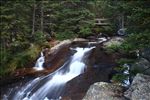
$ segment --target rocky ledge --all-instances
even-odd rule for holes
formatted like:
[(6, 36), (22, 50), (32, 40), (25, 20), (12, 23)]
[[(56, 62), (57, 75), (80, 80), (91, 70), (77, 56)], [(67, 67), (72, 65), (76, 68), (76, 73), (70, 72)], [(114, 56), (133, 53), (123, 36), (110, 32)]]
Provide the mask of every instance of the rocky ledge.
[(91, 86), (86, 95), (83, 99), (84, 100), (125, 100), (125, 97), (123, 97), (123, 87), (120, 86), (116, 84), (114, 84), (103, 82), (99, 82), (95, 83)]
[(92, 85), (91, 85), (84, 98), (82, 99), (85, 100), (150, 100), (149, 98), (150, 96), (150, 76), (141, 74), (137, 74), (133, 80), (132, 84), (131, 85), (128, 90), (127, 89), (124, 93), (124, 87), (123, 87), (118, 84), (109, 83), (103, 82), (99, 82), (95, 83)]
[(129, 100), (150, 100), (150, 76), (141, 74), (137, 74), (133, 80), (131, 86), (129, 88), (124, 94)]

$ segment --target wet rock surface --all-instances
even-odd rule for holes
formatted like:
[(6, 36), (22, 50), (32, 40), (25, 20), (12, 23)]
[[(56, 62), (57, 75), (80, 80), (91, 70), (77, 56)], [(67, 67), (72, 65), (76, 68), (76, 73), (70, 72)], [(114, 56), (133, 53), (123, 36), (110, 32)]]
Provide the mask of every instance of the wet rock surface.
[(105, 52), (105, 48), (104, 50), (103, 47), (101, 45), (97, 45), (95, 49), (93, 49), (93, 50), (89, 58), (90, 58), (89, 61), (89, 62), (91, 65), (95, 65), (99, 64), (106, 63), (108, 64), (113, 62), (113, 63), (117, 61), (117, 59), (119, 59), (122, 55), (118, 53), (109, 54)]
[(97, 47), (91, 51), (90, 55), (89, 55), (87, 60), (86, 61), (88, 66), (87, 67), (86, 72), (81, 75), (75, 78), (69, 82), (67, 84), (65, 88), (66, 88), (63, 97), (62, 95), (63, 100), (82, 100), (82, 99), (86, 93), (88, 89), (93, 83), (102, 81), (103, 82), (109, 82), (111, 78), (113, 70), (113, 67), (117, 66), (115, 62), (118, 58), (119, 60), (120, 55), (115, 54), (109, 55), (108, 55), (105, 53), (100, 45), (97, 45)]
[[(66, 86), (66, 91), (64, 92), (63, 99), (66, 100), (70, 100), (68, 99), (75, 100), (81, 100), (85, 94), (90, 85), (96, 82), (103, 81), (109, 82), (112, 72), (114, 66), (116, 66), (115, 63), (116, 59), (120, 59), (120, 55), (116, 54), (109, 55), (104, 52), (102, 46), (101, 48), (101, 44), (97, 44), (95, 50), (94, 48), (90, 54), (91, 55), (87, 54), (88, 59), (84, 62), (87, 64), (87, 69), (84, 74), (83, 74), (78, 77), (77, 77), (69, 82), (68, 83)], [(61, 67), (64, 63), (64, 62), (68, 60), (71, 55), (75, 53), (75, 51), (71, 51), (69, 48), (71, 47), (75, 47), (79, 46), (84, 47), (88, 46), (87, 42), (75, 42), (75, 44), (72, 44), (72, 40), (67, 40), (59, 44), (55, 47), (53, 47), (52, 51), (47, 50), (45, 54), (45, 58), (46, 58), (44, 66), (46, 70), (40, 71), (36, 71), (31, 68), (27, 69), (21, 69), (17, 71), (14, 75), (16, 75), (17, 76), (13, 78), (13, 82), (12, 79), (8, 84), (15, 83), (10, 86), (9, 87), (6, 81), (6, 87), (3, 83), (4, 88), (3, 89), (14, 87), (16, 84), (24, 82), (25, 78), (23, 77), (29, 76), (30, 78), (25, 83), (31, 79), (32, 79), (38, 76), (46, 75), (53, 72), (57, 69)], [(17, 79), (18, 78), (20, 79)], [(14, 81), (15, 80), (17, 81)]]
[(126, 99), (123, 95), (123, 91), (124, 91), (123, 87), (120, 86), (116, 84), (114, 84), (103, 82), (96, 82), (98, 83), (93, 83), (95, 84), (91, 85), (85, 96), (82, 100), (126, 100)]
[[(83, 74), (79, 76), (67, 83), (66, 88), (64, 93), (63, 98), (69, 98), (72, 100), (81, 100), (86, 93), (86, 92), (90, 86), (91, 85), (96, 82), (100, 81), (104, 81), (108, 82), (110, 77), (108, 76), (111, 74), (112, 66), (107, 65), (104, 69), (98, 68), (91, 68), (86, 70), (88, 71)], [(68, 100), (70, 99), (66, 99)]]
[(141, 74), (137, 74), (133, 80), (133, 81), (130, 87), (125, 93), (124, 95), (131, 100), (150, 100), (150, 76)]

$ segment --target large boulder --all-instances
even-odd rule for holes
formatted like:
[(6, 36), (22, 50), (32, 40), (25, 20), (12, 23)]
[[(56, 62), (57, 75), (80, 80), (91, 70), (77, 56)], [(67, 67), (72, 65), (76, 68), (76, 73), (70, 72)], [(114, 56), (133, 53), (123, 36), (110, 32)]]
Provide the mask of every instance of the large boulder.
[(61, 48), (66, 45), (68, 45), (72, 43), (72, 40), (66, 40), (62, 41), (50, 49), (50, 50), (49, 54), (53, 53), (60, 49)]
[(150, 48), (146, 48), (140, 51), (140, 56), (150, 61)]
[(70, 46), (72, 42), (72, 40), (66, 40), (62, 41), (53, 47), (49, 50), (45, 51), (46, 52), (45, 55), (45, 60), (44, 67), (50, 70), (55, 69), (55, 70), (61, 66), (66, 62), (64, 61), (67, 61), (72, 53), (71, 54), (70, 47)]
[(130, 87), (125, 93), (124, 95), (129, 99), (134, 100), (150, 100), (150, 76), (145, 75), (141, 74), (137, 74), (133, 80), (133, 81)]
[(150, 75), (150, 63), (147, 59), (143, 58), (141, 58), (132, 65), (130, 71), (131, 69), (131, 73), (142, 73), (148, 75)]
[(120, 85), (108, 83), (102, 82), (96, 82), (98, 83), (93, 83), (95, 84), (91, 85), (84, 98), (82, 99), (85, 100), (126, 100), (124, 96), (123, 95), (123, 90), (124, 90)]

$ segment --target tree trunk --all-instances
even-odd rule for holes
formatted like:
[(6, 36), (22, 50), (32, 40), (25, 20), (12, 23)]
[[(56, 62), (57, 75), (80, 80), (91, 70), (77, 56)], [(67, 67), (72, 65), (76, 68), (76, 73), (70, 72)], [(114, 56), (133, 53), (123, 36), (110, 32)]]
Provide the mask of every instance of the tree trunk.
[(32, 24), (32, 36), (35, 32), (35, 12), (36, 6), (35, 1), (33, 7), (33, 11)]
[(122, 14), (121, 18), (122, 16), (121, 20), (122, 18), (122, 22), (120, 23), (122, 23), (121, 28), (124, 29), (124, 14)]
[(43, 1), (41, 1), (41, 32), (43, 32), (43, 15), (44, 17), (43, 10)]

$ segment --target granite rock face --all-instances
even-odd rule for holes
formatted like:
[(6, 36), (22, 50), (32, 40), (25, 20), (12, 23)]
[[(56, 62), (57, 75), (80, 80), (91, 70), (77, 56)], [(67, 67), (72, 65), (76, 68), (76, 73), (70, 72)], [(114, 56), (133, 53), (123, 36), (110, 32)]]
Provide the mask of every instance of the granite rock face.
[(150, 48), (146, 48), (140, 51), (140, 56), (143, 58), (148, 59), (146, 60), (150, 61)]
[(137, 74), (134, 78), (132, 83), (129, 89), (124, 93), (125, 97), (126, 97), (131, 100), (150, 100), (150, 76), (141, 74)]
[(95, 83), (92, 85), (91, 86), (87, 92), (84, 98), (82, 99), (85, 100), (126, 100), (126, 99), (123, 95), (123, 89), (120, 85), (108, 83), (102, 82), (98, 82), (96, 83)]
[(143, 58), (141, 58), (132, 65), (130, 70), (132, 71), (130, 72), (136, 73), (134, 72), (138, 73), (142, 73), (146, 75), (150, 75), (150, 63), (147, 59)]
[(66, 45), (68, 45), (72, 43), (72, 41), (70, 40), (66, 40), (62, 41), (50, 49), (49, 55), (50, 54), (51, 54), (55, 52), (61, 48), (62, 47)]

